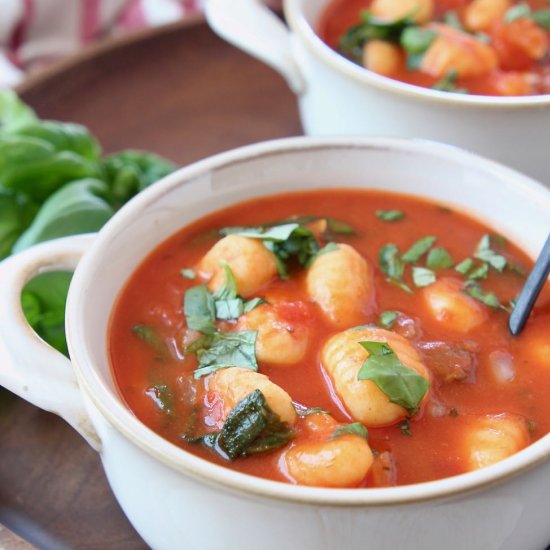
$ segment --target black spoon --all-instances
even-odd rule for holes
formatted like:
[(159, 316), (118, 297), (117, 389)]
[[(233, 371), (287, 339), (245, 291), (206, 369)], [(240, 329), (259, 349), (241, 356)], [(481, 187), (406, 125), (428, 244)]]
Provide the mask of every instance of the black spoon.
[(549, 234), (541, 252), (518, 297), (516, 304), (510, 317), (508, 324), (509, 330), (512, 335), (517, 336), (522, 330), (525, 324), (533, 306), (550, 272), (550, 234)]

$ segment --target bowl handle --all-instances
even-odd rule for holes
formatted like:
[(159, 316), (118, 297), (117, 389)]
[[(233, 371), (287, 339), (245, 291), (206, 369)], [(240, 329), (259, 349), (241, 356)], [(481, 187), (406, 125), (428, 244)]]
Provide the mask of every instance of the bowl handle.
[(290, 32), (281, 20), (260, 0), (206, 0), (205, 12), (208, 23), (216, 33), (234, 45), (263, 61), (279, 72), (286, 80), (292, 91), (299, 94), (305, 90), (305, 82), (292, 53)]
[(49, 241), (30, 248), (0, 262), (0, 384), (27, 401), (43, 409), (59, 415), (78, 431), (95, 450), (100, 450), (100, 441), (89, 419), (70, 360), (41, 339), (28, 324), (21, 306), (21, 293), (26, 282), (36, 275), (48, 271), (74, 271), (78, 261), (94, 240), (95, 235), (78, 235)]

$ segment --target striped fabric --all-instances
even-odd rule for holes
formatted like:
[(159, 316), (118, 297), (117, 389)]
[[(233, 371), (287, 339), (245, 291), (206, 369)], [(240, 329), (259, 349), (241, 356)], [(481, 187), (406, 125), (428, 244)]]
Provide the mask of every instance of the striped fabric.
[(134, 30), (147, 26), (161, 25), (172, 22), (201, 10), (203, 0), (0, 0), (0, 87), (7, 87), (15, 85), (23, 79), (25, 74), (35, 72), (45, 65), (60, 58), (74, 53), (87, 44), (100, 38)]

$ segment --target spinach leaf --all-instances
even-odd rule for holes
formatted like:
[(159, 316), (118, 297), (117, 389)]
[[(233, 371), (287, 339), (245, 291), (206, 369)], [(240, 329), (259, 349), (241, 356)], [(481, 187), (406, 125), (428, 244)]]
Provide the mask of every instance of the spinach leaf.
[(258, 371), (258, 366), (255, 353), (255, 346), (257, 335), (257, 331), (242, 331), (238, 332), (218, 333), (211, 334), (211, 338), (204, 342), (205, 347), (196, 350), (199, 367), (194, 371), (194, 377), (197, 379), (212, 373), (222, 368), (233, 367), (247, 368), (254, 371)]
[(207, 334), (214, 333), (216, 329), (215, 324), (216, 310), (213, 296), (205, 285), (198, 285), (187, 290), (184, 295), (184, 313), (188, 328)]
[(89, 178), (67, 184), (51, 195), (43, 204), (31, 225), (18, 239), (13, 248), (14, 253), (18, 252), (35, 244), (55, 238), (64, 236), (98, 231), (114, 213), (113, 208), (101, 197), (107, 190), (106, 184), (100, 180)]
[(47, 272), (32, 278), (24, 287), (21, 298), (22, 308), (29, 323), (39, 336), (56, 349), (68, 356), (68, 352), (64, 329), (64, 317), (67, 294), (72, 274), (67, 272)]
[(15, 131), (21, 126), (35, 122), (37, 118), (33, 110), (18, 98), (17, 94), (10, 89), (2, 89), (0, 92), (0, 133), (9, 133)]
[(426, 261), (426, 266), (431, 269), (439, 269), (448, 268), (453, 266), (453, 262), (452, 258), (446, 249), (440, 247), (436, 247), (431, 249), (428, 253)]
[(38, 208), (36, 204), (30, 202), (24, 195), (6, 191), (0, 189), (0, 260), (9, 255), (15, 242), (19, 236), (30, 224)]
[(408, 263), (414, 263), (418, 261), (431, 247), (436, 241), (438, 237), (432, 236), (427, 236), (422, 238), (413, 244), (401, 257), (402, 261)]
[(400, 210), (376, 210), (376, 216), (380, 219), (384, 221), (391, 222), (403, 220), (405, 216), (404, 212)]
[(412, 291), (409, 286), (404, 283), (402, 278), (403, 276), (405, 265), (400, 257), (398, 248), (392, 243), (388, 243), (381, 248), (379, 252), (379, 264), (381, 269), (387, 276), (387, 280), (395, 284), (407, 292), (412, 294)]
[(358, 380), (369, 380), (375, 383), (380, 390), (387, 396), (390, 401), (403, 407), (412, 415), (417, 411), (418, 407), (429, 387), (428, 381), (412, 369), (402, 364), (395, 353), (388, 344), (381, 342), (366, 341), (358, 343), (369, 353), (358, 374)]
[(368, 430), (362, 423), (358, 422), (347, 424), (337, 426), (330, 438), (332, 440), (345, 435), (355, 435), (367, 439), (368, 437)]
[(240, 401), (236, 405), (227, 417), (220, 432), (192, 438), (184, 434), (183, 438), (190, 442), (200, 442), (213, 449), (226, 459), (233, 460), (242, 456), (266, 452), (281, 447), (290, 441), (294, 436), (294, 432), (286, 423), (282, 422), (279, 416), (271, 410), (264, 396), (260, 390), (256, 389)]

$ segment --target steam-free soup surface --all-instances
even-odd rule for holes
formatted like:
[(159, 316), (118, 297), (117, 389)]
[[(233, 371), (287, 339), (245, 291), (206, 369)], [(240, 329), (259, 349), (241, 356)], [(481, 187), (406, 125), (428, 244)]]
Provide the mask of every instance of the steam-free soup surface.
[[(187, 226), (151, 253), (129, 279), (114, 308), (108, 336), (112, 368), (122, 397), (140, 420), (167, 440), (205, 459), (248, 474), (297, 484), (340, 487), (370, 487), (408, 484), (451, 476), (487, 466), (518, 451), (550, 431), (550, 294), (547, 287), (521, 336), (513, 339), (507, 331), (508, 314), (532, 264), (526, 255), (491, 229), (449, 207), (405, 196), (376, 191), (321, 190), (256, 199), (222, 210)], [(219, 230), (245, 226), (251, 229)]]

